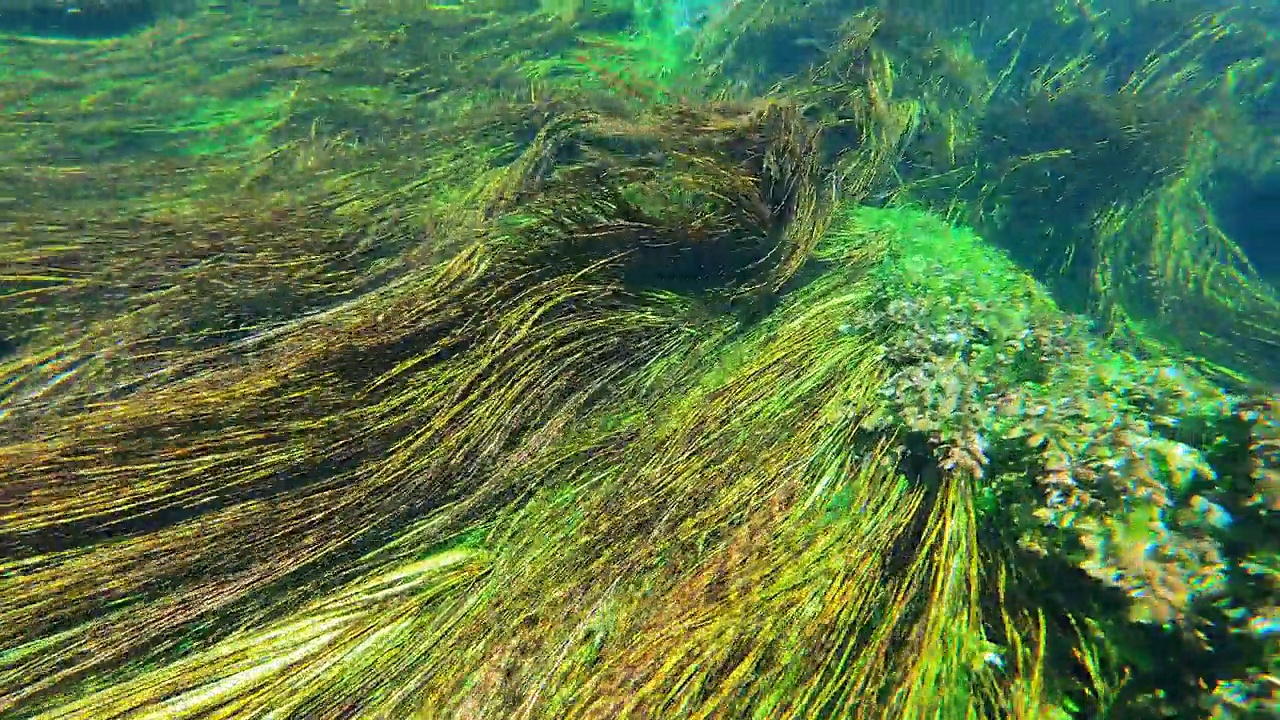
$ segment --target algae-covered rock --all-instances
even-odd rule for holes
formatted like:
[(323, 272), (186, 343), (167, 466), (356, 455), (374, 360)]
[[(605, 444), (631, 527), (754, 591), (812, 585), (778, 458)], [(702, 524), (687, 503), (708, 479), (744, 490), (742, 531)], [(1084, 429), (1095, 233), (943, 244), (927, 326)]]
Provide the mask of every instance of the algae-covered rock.
[[(1150, 626), (1145, 636), (1170, 639), (1214, 697), (1209, 706), (1275, 709), (1275, 686), (1258, 679), (1276, 667), (1280, 532), (1276, 407), (1270, 398), (1228, 394), (1193, 370), (1152, 352), (1138, 355), (1101, 338), (1087, 319), (1059, 312), (1045, 289), (977, 236), (913, 211), (860, 209), (849, 220), (856, 230), (893, 236), (891, 257), (880, 270), (881, 307), (858, 325), (883, 339), (892, 371), (882, 390), (886, 407), (872, 425), (899, 435), (899, 462), (921, 477), (960, 472), (976, 482), (979, 508), (988, 526), (988, 549), (1007, 541), (1027, 568), (1076, 568), (1080, 574), (1053, 574), (1036, 592), (1085, 598), (1094, 584), (1123, 593), (1124, 599), (1104, 621), (1119, 638), (1125, 626)], [(1150, 683), (1142, 702), (1167, 707), (1180, 695), (1166, 680), (1147, 678), (1137, 656), (1149, 650), (1122, 646), (1119, 662), (1135, 675), (1134, 688)], [(1088, 615), (1096, 608), (1055, 603), (1061, 612)], [(1159, 674), (1170, 666), (1163, 660), (1147, 668)]]

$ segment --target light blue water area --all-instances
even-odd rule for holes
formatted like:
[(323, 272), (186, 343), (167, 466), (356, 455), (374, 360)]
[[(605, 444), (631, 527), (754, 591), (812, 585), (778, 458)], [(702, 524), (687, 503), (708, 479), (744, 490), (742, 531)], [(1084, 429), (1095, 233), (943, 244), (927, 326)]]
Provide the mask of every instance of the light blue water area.
[(697, 27), (713, 11), (727, 4), (725, 0), (678, 0), (673, 14), (677, 29), (682, 30)]

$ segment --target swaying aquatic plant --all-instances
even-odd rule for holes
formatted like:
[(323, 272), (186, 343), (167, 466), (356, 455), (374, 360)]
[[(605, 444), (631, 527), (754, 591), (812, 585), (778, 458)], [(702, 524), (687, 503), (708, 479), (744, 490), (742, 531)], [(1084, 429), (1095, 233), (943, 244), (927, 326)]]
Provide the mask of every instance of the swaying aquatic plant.
[[(870, 192), (887, 200), (921, 201), (985, 232), (1051, 285), (1064, 305), (1098, 314), (1120, 336), (1136, 326), (1205, 359), (1200, 364), (1235, 382), (1275, 381), (1277, 290), (1251, 265), (1238, 240), (1227, 235), (1204, 194), (1215, 172), (1223, 167), (1258, 175), (1243, 158), (1275, 156), (1266, 138), (1272, 136), (1275, 54), (1266, 38), (1266, 11), (1195, 3), (1134, 3), (1102, 14), (1077, 6), (1083, 15), (1055, 17), (1024, 8), (1038, 20), (1019, 23), (1020, 13), (965, 20), (966, 6), (945, 3), (933, 13), (844, 0), (825, 0), (791, 13), (788, 3), (741, 3), (709, 30), (699, 51), (748, 91), (796, 95), (809, 114), (832, 127), (838, 140), (828, 145), (850, 159), (875, 153), (899, 157), (894, 172), (876, 178)], [(981, 36), (955, 35), (949, 28), (969, 21), (981, 24)], [(758, 53), (743, 48), (783, 48), (754, 63)], [(852, 173), (855, 188), (866, 181)]]
[[(60, 645), (27, 659), (14, 694), (19, 698), (181, 632), (203, 616), (240, 623), (265, 611), (243, 603), (306, 571), (308, 564), (363, 547), (406, 519), (451, 506), (465, 518), (520, 487), (497, 479), (523, 466), (502, 457), (540, 455), (577, 414), (624, 390), (630, 376), (698, 339), (694, 331), (724, 325), (713, 313), (698, 321), (695, 299), (676, 295), (689, 278), (738, 292), (781, 287), (822, 230), (813, 203), (811, 141), (783, 107), (768, 106), (742, 120), (687, 114), (663, 131), (674, 165), (648, 187), (634, 174), (605, 175), (614, 162), (602, 157), (557, 169), (547, 148), (569, 141), (555, 129), (591, 123), (589, 116), (550, 126), (482, 205), (500, 217), (487, 237), (445, 263), (422, 269), (340, 307), (205, 356), (197, 373), (36, 420), (33, 430), (4, 450), (10, 497), (42, 497), (6, 508), (1, 535), (23, 569), (7, 596), (20, 601), (6, 612), (6, 643), (35, 641), (52, 627), (67, 628)], [(537, 187), (544, 198), (510, 213), (508, 189)], [(221, 555), (224, 541), (250, 545), (256, 535), (265, 543), (256, 557)], [(109, 592), (86, 593), (98, 581), (73, 569), (81, 562), (113, 577)], [(685, 276), (670, 276), (667, 264), (681, 248), (696, 255)], [(40, 393), (24, 401), (49, 407)], [(706, 246), (724, 252), (725, 260), (705, 253)], [(697, 147), (724, 143), (731, 151)]]
[[(1070, 307), (1088, 308), (1122, 336), (1134, 321), (1232, 376), (1272, 382), (1280, 312), (1275, 288), (1257, 273), (1235, 239), (1226, 235), (1203, 194), (1216, 167), (1228, 167), (1248, 144), (1260, 120), (1231, 109), (1253, 104), (1272, 90), (1257, 74), (1263, 56), (1245, 14), (1193, 15), (1165, 44), (1152, 46), (1142, 63), (1125, 76), (1121, 60), (1109, 66), (1089, 55), (1040, 72), (1027, 89), (997, 92), (976, 123), (973, 177), (961, 183), (981, 188), (968, 217), (1038, 272)], [(1105, 58), (1111, 41), (1105, 38), (1094, 51)]]
[[(918, 75), (871, 41), (888, 23), (860, 15), (812, 93), (733, 103), (618, 101), (549, 71), (532, 84), (521, 63), (561, 52), (569, 40), (559, 23), (450, 5), (392, 21), (369, 3), (343, 49), (309, 60), (262, 156), (198, 171), (217, 199), (120, 222), (90, 190), (88, 231), (49, 221), (38, 239), (0, 244), (30, 291), (0, 305), (21, 339), (7, 359), (0, 469), (0, 704), (13, 714), (55, 717), (738, 717), (985, 718), (1264, 712), (1274, 703), (1276, 444), (1274, 406), (1226, 394), (1162, 357), (1137, 358), (1111, 348), (1062, 317), (1041, 289), (975, 238), (916, 212), (856, 210), (925, 132), (967, 137), (934, 110), (979, 87), (962, 52), (928, 56), (956, 72), (922, 101), (902, 96)], [(334, 69), (381, 53), (401, 98)], [(431, 29), (459, 63), (432, 64), (410, 38)], [(529, 41), (483, 58), (472, 49), (506, 33)], [(1174, 678), (1146, 657), (1154, 647), (1190, 669)], [(293, 307), (255, 316), (279, 284)], [(61, 316), (31, 298), (77, 303), (77, 315)], [(317, 118), (339, 118), (347, 135), (317, 129)], [(1155, 540), (1143, 553), (1124, 551), (1135, 536)], [(15, 170), (5, 188), (35, 183)]]
[[(1067, 704), (1141, 702), (1153, 679), (1141, 673), (1116, 692), (1107, 673), (1140, 670), (1124, 645), (1099, 658), (1092, 639), (1014, 620), (1036, 566), (979, 540), (1007, 522), (1032, 534), (1053, 497), (1038, 498), (1018, 476), (1043, 450), (1017, 433), (992, 434), (990, 455), (954, 463), (948, 436), (906, 421), (934, 445), (876, 439), (897, 407), (917, 407), (899, 388), (918, 360), (912, 349), (941, 331), (915, 325), (968, 316), (995, 337), (1053, 308), (1039, 290), (1006, 266), (988, 265), (976, 243), (908, 212), (846, 215), (817, 257), (826, 269), (736, 341), (731, 326), (657, 354), (628, 400), (588, 415), (558, 415), (550, 427), (498, 453), (481, 481), (452, 505), (411, 520), (395, 541), (346, 562), (345, 583), (258, 631), (246, 618), (244, 631), (157, 670), (129, 669), (86, 698), (48, 707), (53, 716), (114, 716), (135, 710), (168, 717), (349, 712), (437, 716), (488, 714), (571, 717), (746, 715), (797, 718), (828, 711), (860, 717), (986, 717), (1016, 709), (1038, 715)], [(944, 301), (939, 282), (966, 288), (974, 299), (1020, 286), (1027, 302), (1006, 310), (943, 303), (951, 312), (877, 313), (887, 289), (901, 302)], [(1012, 392), (1011, 378), (1051, 388), (1076, 380), (1034, 372), (1026, 363), (1088, 368), (1029, 355), (1014, 366), (983, 365), (991, 395)], [(1081, 689), (1046, 660), (1073, 649), (1090, 662), (1092, 683)], [(1073, 442), (1071, 432), (1030, 414), (1049, 444)], [(1014, 572), (1019, 595), (991, 594), (991, 578)], [(1123, 638), (1128, 617), (1103, 617), (1104, 638)], [(28, 663), (51, 650), (47, 644), (10, 655), (9, 663)], [(427, 471), (418, 443), (397, 461)], [(926, 417), (962, 420), (974, 409), (958, 408)], [(401, 367), (378, 384), (430, 369)], [(1072, 557), (1066, 547), (1046, 546), (1055, 562)], [(960, 241), (971, 244), (954, 265), (946, 259)], [(1136, 403), (1135, 412), (1180, 412)], [(1250, 451), (1267, 463), (1267, 440)], [(520, 410), (504, 392), (493, 400)], [(1045, 461), (1041, 483), (1056, 482)]]
[[(705, 379), (674, 395), (671, 386), (598, 429), (561, 417), (566, 434), (514, 449), (509, 469), (539, 491), (528, 505), (515, 504), (492, 521), (484, 561), (449, 587), (468, 597), (444, 597), (434, 580), (423, 588), (433, 605), (375, 582), (385, 612), (362, 612), (375, 598), (337, 617), (344, 596), (315, 607), (312, 624), (254, 639), (252, 664), (227, 665), (242, 640), (214, 647), (209, 656), (179, 665), (161, 687), (149, 673), (138, 680), (154, 690), (123, 683), (81, 707), (114, 713), (191, 688), (159, 710), (172, 715), (205, 712), (212, 704), (238, 714), (285, 708), (271, 687), (293, 686), (299, 714), (352, 705), (374, 689), (349, 669), (377, 661), (377, 681), (398, 666), (402, 692), (386, 699), (380, 712), (456, 713), (645, 714), (680, 708), (720, 713), (726, 700), (749, 708), (762, 698), (732, 692), (734, 685), (771, 693), (773, 707), (793, 706), (787, 688), (806, 677), (812, 661), (801, 654), (781, 663), (795, 648), (828, 642), (827, 673), (845, 689), (812, 684), (792, 712), (837, 703), (850, 707), (881, 691), (908, 626), (882, 625), (859, 673), (843, 668), (859, 627), (880, 616), (907, 613), (921, 592), (937, 596), (927, 613), (937, 632), (954, 633), (954, 615), (939, 608), (957, 607), (972, 585), (943, 580), (973, 527), (945, 530), (956, 507), (914, 511), (922, 495), (885, 476), (876, 452), (864, 457), (851, 437), (861, 399), (874, 397), (876, 347), (842, 338), (832, 327), (863, 298), (846, 284), (874, 255), (874, 244), (845, 259), (849, 270), (811, 290), (780, 325), (761, 327), (741, 342), (739, 361), (701, 362)], [(946, 686), (966, 664), (926, 654), (902, 703), (914, 706)], [(900, 588), (887, 576), (886, 594), (860, 610), (849, 602), (883, 570), (900, 543), (915, 569)], [(387, 647), (362, 639), (409, 629), (391, 621), (413, 611), (436, 641), (393, 646), (421, 656), (390, 661)], [(705, 687), (678, 700), (667, 695), (683, 685), (672, 659), (693, 653), (709, 653), (695, 682)], [(763, 605), (745, 600), (762, 588), (754, 578), (769, 578), (782, 594)], [(348, 683), (311, 685), (338, 656)], [(918, 551), (906, 531), (922, 522), (934, 538)], [(725, 650), (745, 644), (757, 646), (744, 666)], [(760, 684), (750, 670), (784, 672), (777, 685)], [(801, 608), (822, 602), (793, 623), (781, 622), (785, 608)], [(852, 507), (878, 507), (878, 524), (865, 523)], [(666, 360), (667, 374), (687, 372), (679, 353)], [(461, 503), (479, 511), (483, 485)], [(864, 559), (831, 552), (837, 547), (863, 548)], [(776, 575), (800, 558), (802, 575)], [(805, 485), (819, 478), (828, 487), (813, 496)], [(964, 502), (957, 485), (946, 502)], [(690, 623), (703, 631), (669, 633)], [(779, 618), (756, 627), (762, 612)], [(802, 310), (824, 296), (831, 298), (811, 311)], [(655, 594), (671, 597), (671, 603), (653, 603)], [(845, 495), (832, 507), (828, 492)]]

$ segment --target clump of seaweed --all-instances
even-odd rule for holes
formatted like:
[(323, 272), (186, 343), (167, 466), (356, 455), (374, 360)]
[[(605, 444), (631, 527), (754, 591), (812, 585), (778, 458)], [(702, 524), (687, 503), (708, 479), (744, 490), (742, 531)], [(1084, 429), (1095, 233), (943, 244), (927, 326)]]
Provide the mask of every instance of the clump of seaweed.
[[(470, 245), (447, 260), (417, 269), (329, 309), (197, 356), (199, 369), (43, 414), (55, 397), (77, 397), (70, 388), (20, 397), (14, 414), (35, 424), (3, 449), (7, 494), (21, 500), (5, 514), (0, 539), (21, 567), (6, 594), (21, 601), (7, 611), (4, 643), (21, 645), (60, 631), (62, 640), (22, 664), (7, 692), (10, 702), (46, 691), (143, 650), (167, 652), (197, 623), (237, 624), (270, 612), (274, 587), (286, 599), (299, 578), (389, 539), (402, 523), (438, 514), (442, 533), (465, 518), (481, 518), (534, 488), (520, 481), (527, 465), (552, 450), (575, 416), (639, 391), (645, 367), (696, 348), (699, 332), (724, 332), (728, 301), (775, 291), (793, 277), (825, 226), (815, 203), (814, 140), (793, 109), (771, 103), (737, 116), (688, 110), (650, 127), (585, 112), (552, 120), (479, 200), (477, 218), (493, 217)], [(262, 543), (255, 554), (227, 556), (219, 549), (233, 540), (243, 546)], [(657, 152), (667, 157), (657, 165), (622, 161)], [(92, 593), (102, 573), (112, 578), (109, 590)]]
[[(1277, 290), (1258, 274), (1241, 248), (1242, 238), (1229, 237), (1204, 195), (1215, 168), (1237, 167), (1239, 157), (1263, 151), (1255, 136), (1268, 120), (1235, 110), (1259, 103), (1272, 89), (1258, 73), (1266, 57), (1247, 12), (1181, 16), (1177, 10), (1166, 9), (1179, 32), (1149, 42), (1144, 61), (1131, 68), (1106, 52), (1128, 34), (1098, 36), (1079, 58), (1038, 70), (1021, 88), (1005, 77), (975, 117), (968, 155), (974, 172), (956, 182), (944, 173), (924, 185), (943, 180), (933, 202), (955, 208), (954, 191), (970, 187), (966, 219), (1002, 245), (1052, 287), (1065, 306), (1090, 312), (1121, 336), (1137, 324), (1232, 375), (1274, 381), (1276, 370), (1267, 358), (1276, 356)], [(1135, 52), (1132, 41), (1122, 54)]]
[[(1274, 282), (1260, 274), (1245, 252), (1252, 238), (1232, 237), (1206, 193), (1216, 173), (1230, 171), (1248, 179), (1266, 177), (1255, 158), (1273, 158), (1276, 53), (1266, 38), (1267, 10), (1202, 3), (1136, 3), (1102, 12), (1077, 2), (1072, 13), (1032, 4), (994, 18), (967, 17), (968, 7), (947, 2), (891, 8), (838, 0), (812, 3), (792, 14), (780, 2), (736, 4), (705, 36), (700, 50), (742, 92), (789, 94), (834, 131), (828, 152), (852, 160), (875, 152), (897, 158), (893, 172), (870, 179), (871, 195), (883, 201), (925, 202), (938, 212), (979, 229), (1050, 286), (1063, 306), (1099, 317), (1114, 334), (1155, 336), (1203, 359), (1200, 366), (1233, 383), (1274, 382), (1279, 312)], [(869, 180), (836, 165), (833, 174), (857, 189)], [(752, 62), (760, 53), (742, 53), (741, 48), (766, 48), (762, 62)], [(957, 32), (955, 28), (977, 23), (982, 33)]]

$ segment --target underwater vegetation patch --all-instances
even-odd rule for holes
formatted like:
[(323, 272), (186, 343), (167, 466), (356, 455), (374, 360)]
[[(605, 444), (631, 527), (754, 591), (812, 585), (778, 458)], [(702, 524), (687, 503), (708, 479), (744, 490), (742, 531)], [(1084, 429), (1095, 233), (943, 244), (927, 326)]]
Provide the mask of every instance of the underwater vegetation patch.
[(1273, 130), (1265, 115), (1274, 69), (1253, 12), (1206, 2), (1028, 3), (993, 19), (983, 3), (745, 2), (306, 1), (236, 5), (102, 43), (6, 42), (0, 101), (0, 438), (0, 715), (22, 718), (731, 718), (1252, 720), (1280, 713), (1280, 353), (1280, 315), (1263, 245), (1240, 217), (1269, 203)]

